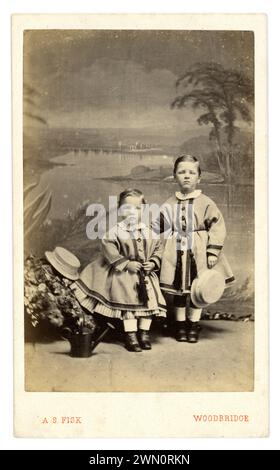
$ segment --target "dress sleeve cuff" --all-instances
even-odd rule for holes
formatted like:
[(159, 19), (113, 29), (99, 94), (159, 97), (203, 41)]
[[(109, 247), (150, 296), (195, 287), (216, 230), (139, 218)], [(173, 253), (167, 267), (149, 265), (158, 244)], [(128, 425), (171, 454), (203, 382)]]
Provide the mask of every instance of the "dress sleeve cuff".
[(127, 258), (123, 257), (113, 263), (112, 265), (115, 270), (119, 272), (124, 271), (127, 265), (128, 265), (129, 261)]
[(161, 262), (160, 258), (156, 256), (153, 256), (148, 260), (154, 262), (156, 266), (157, 269), (160, 269)]
[(223, 247), (222, 245), (215, 245), (209, 244), (207, 247), (207, 254), (217, 256), (215, 257), (219, 257), (221, 251)]

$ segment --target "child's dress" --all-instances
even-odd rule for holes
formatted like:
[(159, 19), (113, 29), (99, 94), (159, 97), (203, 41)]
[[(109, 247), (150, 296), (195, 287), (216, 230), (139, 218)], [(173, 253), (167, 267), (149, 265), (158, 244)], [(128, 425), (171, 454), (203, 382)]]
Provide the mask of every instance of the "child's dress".
[(158, 271), (160, 267), (162, 252), (162, 247), (159, 237), (145, 225), (141, 223), (132, 229), (122, 221), (106, 234), (102, 241), (102, 252), (100, 256), (83, 270), (78, 281), (71, 285), (79, 302), (90, 311), (114, 318), (127, 319), (146, 317), (151, 315), (166, 316), (166, 303), (160, 289), (158, 276), (154, 270), (148, 275), (137, 273), (130, 273), (126, 268), (130, 260), (142, 262), (149, 261), (154, 262)]
[(226, 235), (226, 231), (223, 216), (213, 201), (199, 190), (196, 190), (186, 195), (178, 191), (165, 202), (161, 208), (160, 216), (153, 225), (153, 229), (158, 233), (165, 232), (166, 241), (161, 265), (160, 282), (161, 289), (174, 295), (184, 295), (190, 292), (192, 283), (199, 272), (207, 268), (207, 255), (217, 255), (218, 261), (214, 268), (223, 274), (226, 288), (234, 282), (234, 277), (229, 264), (222, 250)]

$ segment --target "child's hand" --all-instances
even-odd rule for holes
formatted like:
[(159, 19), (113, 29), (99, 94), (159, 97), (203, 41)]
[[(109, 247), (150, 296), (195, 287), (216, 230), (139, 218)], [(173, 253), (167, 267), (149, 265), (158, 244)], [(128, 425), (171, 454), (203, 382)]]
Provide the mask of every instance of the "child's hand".
[(129, 272), (134, 273), (135, 273), (139, 272), (142, 267), (142, 264), (140, 262), (136, 261), (129, 261), (129, 263), (128, 263), (126, 268)]
[(208, 265), (209, 270), (210, 269), (213, 268), (216, 264), (218, 260), (218, 258), (214, 255), (208, 255), (207, 261)]
[(146, 273), (148, 274), (155, 269), (156, 266), (154, 262), (152, 261), (146, 261), (148, 262), (144, 262), (143, 265), (142, 265), (145, 272)]

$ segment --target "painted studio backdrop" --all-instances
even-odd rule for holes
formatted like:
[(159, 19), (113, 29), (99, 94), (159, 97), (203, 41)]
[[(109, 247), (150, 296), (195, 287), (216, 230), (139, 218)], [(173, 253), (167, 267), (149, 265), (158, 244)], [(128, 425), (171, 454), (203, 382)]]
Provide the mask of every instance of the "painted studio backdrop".
[[(248, 31), (71, 30), (26, 30), (24, 36), (23, 102), (24, 106), (24, 173), (25, 275), (26, 390), (33, 391), (249, 391), (253, 390), (254, 279), (254, 34)], [(53, 306), (51, 297), (42, 301), (43, 284), (34, 279), (34, 273), (45, 253), (60, 245), (75, 254), (84, 268), (100, 252), (100, 241), (87, 239), (86, 228), (90, 218), (86, 216), (86, 209), (90, 203), (101, 203), (108, 209), (108, 195), (117, 195), (126, 187), (135, 187), (144, 192), (147, 202), (161, 204), (177, 189), (173, 179), (173, 165), (176, 157), (186, 153), (196, 156), (200, 161), (202, 176), (199, 188), (214, 200), (223, 213), (227, 228), (227, 237), (224, 249), (237, 281), (224, 295), (220, 301), (203, 311), (201, 338), (197, 345), (176, 343), (169, 333), (168, 322), (156, 321), (153, 325), (154, 344), (152, 351), (135, 356), (128, 353), (118, 343), (118, 331), (109, 332), (91, 357), (83, 360), (71, 358), (68, 353), (68, 343), (57, 333), (69, 311), (75, 316), (75, 306)]]

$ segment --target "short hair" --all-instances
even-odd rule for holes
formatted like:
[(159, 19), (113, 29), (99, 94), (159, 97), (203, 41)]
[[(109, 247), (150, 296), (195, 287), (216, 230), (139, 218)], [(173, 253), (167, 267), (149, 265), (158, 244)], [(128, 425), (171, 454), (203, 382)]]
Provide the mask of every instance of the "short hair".
[(142, 199), (142, 203), (145, 204), (146, 204), (145, 197), (144, 199), (144, 194), (140, 190), (132, 188), (127, 188), (129, 189), (126, 189), (119, 194), (118, 205), (119, 208), (123, 203), (126, 198), (130, 196), (136, 196)]
[(198, 173), (200, 177), (201, 175), (201, 170), (200, 165), (198, 160), (195, 156), (189, 155), (185, 154), (187, 155), (182, 155), (177, 158), (174, 164), (174, 168), (173, 172), (174, 176), (176, 172), (178, 167), (181, 162), (188, 162), (197, 163), (198, 167)]

